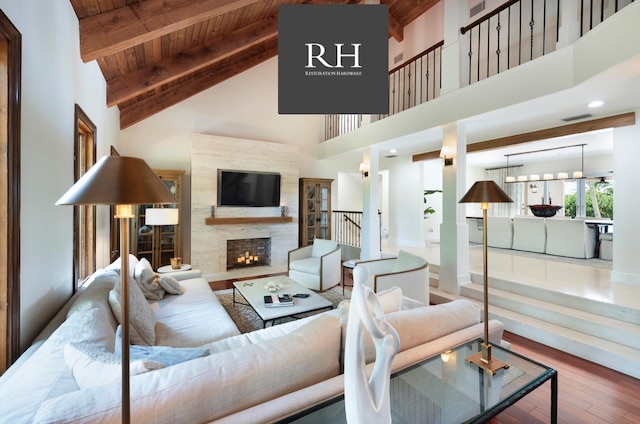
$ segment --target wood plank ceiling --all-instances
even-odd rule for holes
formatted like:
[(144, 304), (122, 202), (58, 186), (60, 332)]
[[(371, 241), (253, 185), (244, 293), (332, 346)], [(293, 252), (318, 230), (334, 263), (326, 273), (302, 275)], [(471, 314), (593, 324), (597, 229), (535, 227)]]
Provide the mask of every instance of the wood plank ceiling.
[[(120, 128), (124, 129), (277, 55), (277, 11), (280, 4), (365, 4), (363, 0), (69, 0), (79, 20), (80, 47), (81, 57), (84, 62), (97, 61), (107, 83), (107, 105), (120, 108)], [(389, 35), (399, 41), (403, 40), (403, 28), (441, 0), (380, 0), (389, 6)]]

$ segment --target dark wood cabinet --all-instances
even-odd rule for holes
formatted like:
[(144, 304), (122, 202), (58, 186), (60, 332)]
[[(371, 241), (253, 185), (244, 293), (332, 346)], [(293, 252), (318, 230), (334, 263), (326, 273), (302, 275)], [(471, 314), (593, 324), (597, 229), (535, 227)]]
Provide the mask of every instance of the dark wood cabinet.
[(300, 178), (299, 183), (299, 245), (300, 247), (312, 244), (315, 238), (326, 239), (331, 239), (331, 187), (332, 179), (307, 178)]
[[(153, 170), (161, 179), (176, 198), (179, 203), (168, 205), (159, 205), (145, 204), (136, 206), (136, 215), (132, 224), (131, 253), (139, 259), (146, 258), (151, 264), (154, 269), (170, 264), (170, 258), (180, 256), (180, 224), (174, 225), (146, 225), (146, 210), (150, 208), (180, 208), (181, 192), (181, 182), (184, 171), (170, 170)], [(179, 211), (179, 220), (182, 213), (182, 211)]]

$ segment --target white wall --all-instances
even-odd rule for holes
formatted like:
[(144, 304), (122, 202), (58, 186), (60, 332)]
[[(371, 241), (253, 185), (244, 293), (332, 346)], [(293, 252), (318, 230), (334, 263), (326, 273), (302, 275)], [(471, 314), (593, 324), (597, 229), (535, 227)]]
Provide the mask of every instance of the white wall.
[[(54, 206), (55, 201), (73, 184), (74, 120), (74, 107), (77, 102), (97, 127), (98, 157), (108, 154), (110, 145), (115, 144), (119, 128), (119, 113), (117, 109), (106, 109), (106, 85), (96, 62), (85, 64), (80, 61), (78, 23), (70, 3), (66, 1), (32, 0), (0, 0), (0, 7), (22, 35), (21, 186), (21, 268), (20, 273), (21, 299), (21, 347), (25, 348), (72, 293), (73, 208), (69, 206)], [(98, 266), (104, 266), (109, 251), (107, 207), (98, 207)]]

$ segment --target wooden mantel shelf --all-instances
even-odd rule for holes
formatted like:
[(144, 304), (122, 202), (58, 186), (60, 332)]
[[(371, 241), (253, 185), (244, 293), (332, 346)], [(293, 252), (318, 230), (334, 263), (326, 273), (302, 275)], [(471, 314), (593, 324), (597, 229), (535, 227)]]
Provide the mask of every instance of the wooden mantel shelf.
[(213, 217), (209, 217), (205, 219), (205, 225), (222, 225), (245, 224), (263, 224), (284, 223), (288, 223), (293, 221), (292, 217), (288, 216), (281, 216), (277, 217), (225, 217), (221, 218)]

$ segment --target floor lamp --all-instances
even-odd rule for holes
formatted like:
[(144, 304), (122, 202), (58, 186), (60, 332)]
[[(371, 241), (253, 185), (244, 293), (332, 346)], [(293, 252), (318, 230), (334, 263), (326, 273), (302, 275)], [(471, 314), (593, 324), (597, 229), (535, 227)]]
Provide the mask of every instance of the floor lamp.
[(483, 312), (484, 330), (484, 340), (481, 346), (481, 351), (466, 358), (466, 361), (473, 363), (486, 370), (492, 375), (499, 369), (510, 367), (505, 362), (492, 358), (491, 350), (491, 346), (489, 342), (488, 320), (488, 271), (487, 248), (487, 211), (490, 203), (510, 203), (514, 201), (492, 180), (485, 181), (477, 181), (460, 200), (459, 203), (480, 203), (483, 215), (483, 271), (484, 293), (484, 308)]
[(123, 156), (104, 156), (92, 167), (57, 201), (55, 205), (116, 205), (116, 218), (120, 219), (120, 249), (121, 267), (120, 276), (122, 307), (122, 423), (130, 423), (129, 360), (129, 308), (128, 289), (130, 230), (130, 218), (134, 218), (133, 205), (142, 204), (170, 204), (177, 203), (176, 199), (162, 181), (142, 159)]

